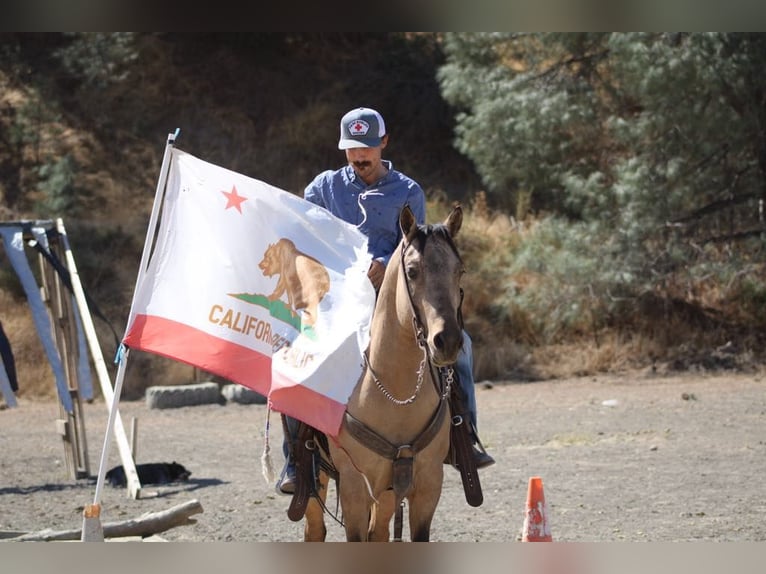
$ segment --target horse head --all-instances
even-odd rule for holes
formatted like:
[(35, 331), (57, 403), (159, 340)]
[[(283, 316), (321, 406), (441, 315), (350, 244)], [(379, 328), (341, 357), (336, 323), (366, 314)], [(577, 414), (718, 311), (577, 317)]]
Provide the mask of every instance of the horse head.
[(418, 225), (409, 206), (405, 206), (400, 213), (399, 222), (403, 238), (401, 248), (401, 276), (406, 285), (406, 291), (414, 320), (416, 335), (421, 345), (425, 343), (434, 366), (445, 366), (455, 362), (463, 342), (461, 313), (462, 293), (460, 281), (464, 271), (464, 265), (454, 242), (462, 224), (462, 209), (458, 203), (440, 225)]

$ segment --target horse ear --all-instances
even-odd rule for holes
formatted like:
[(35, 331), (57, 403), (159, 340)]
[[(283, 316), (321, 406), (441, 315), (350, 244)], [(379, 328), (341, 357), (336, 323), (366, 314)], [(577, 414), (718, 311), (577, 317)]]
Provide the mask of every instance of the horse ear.
[(463, 216), (462, 208), (460, 204), (456, 203), (447, 218), (445, 219), (444, 224), (452, 237), (455, 238), (460, 230), (462, 224)]
[(403, 237), (410, 241), (416, 232), (418, 227), (413, 213), (409, 205), (405, 205), (400, 212), (399, 219), (399, 223)]

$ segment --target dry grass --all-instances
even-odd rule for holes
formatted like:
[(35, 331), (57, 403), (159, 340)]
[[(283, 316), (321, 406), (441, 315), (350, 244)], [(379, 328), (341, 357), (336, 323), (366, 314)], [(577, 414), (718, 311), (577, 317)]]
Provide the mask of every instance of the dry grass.
[(31, 312), (25, 300), (19, 300), (13, 297), (7, 291), (0, 290), (0, 307), (3, 311), (1, 317), (3, 328), (10, 342), (14, 358), (19, 386), (18, 396), (29, 399), (36, 398), (52, 398), (57, 396), (55, 379), (44, 349), (32, 319)]
[(640, 336), (634, 337), (630, 340), (623, 340), (617, 335), (612, 333), (605, 336), (603, 341), (597, 344), (593, 341), (580, 341), (575, 343), (551, 345), (534, 348), (533, 355), (535, 364), (539, 365), (541, 378), (563, 378), (573, 376), (589, 376), (601, 373), (628, 370), (642, 367), (647, 356), (651, 354), (651, 349), (656, 347), (656, 343)]

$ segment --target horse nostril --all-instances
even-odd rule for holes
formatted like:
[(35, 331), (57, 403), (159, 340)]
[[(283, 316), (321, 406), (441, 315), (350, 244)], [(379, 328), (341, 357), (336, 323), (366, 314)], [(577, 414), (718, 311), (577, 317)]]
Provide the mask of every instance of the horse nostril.
[(444, 356), (450, 356), (455, 355), (459, 352), (462, 341), (462, 337), (453, 333), (448, 330), (444, 330), (437, 333), (435, 333), (432, 340), (432, 347), (434, 351)]
[(433, 341), (434, 347), (438, 350), (443, 350), (444, 348), (444, 339), (442, 335), (442, 333), (439, 333), (434, 336)]

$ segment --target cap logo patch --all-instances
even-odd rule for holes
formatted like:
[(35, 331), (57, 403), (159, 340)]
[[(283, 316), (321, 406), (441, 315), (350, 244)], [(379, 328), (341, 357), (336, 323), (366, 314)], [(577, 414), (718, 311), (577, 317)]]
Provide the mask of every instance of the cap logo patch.
[(348, 124), (348, 130), (351, 136), (365, 136), (368, 132), (370, 128), (369, 124), (363, 120), (354, 120)]

